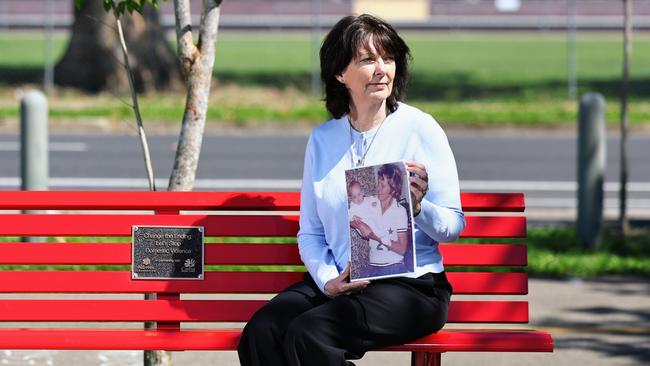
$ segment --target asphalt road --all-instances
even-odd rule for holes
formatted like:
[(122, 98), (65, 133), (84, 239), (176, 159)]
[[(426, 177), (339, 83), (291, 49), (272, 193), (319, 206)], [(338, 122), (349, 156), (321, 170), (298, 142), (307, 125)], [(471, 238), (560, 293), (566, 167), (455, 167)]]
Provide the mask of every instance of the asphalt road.
[[(452, 132), (448, 136), (456, 157), (462, 189), (466, 191), (524, 191), (527, 195), (529, 211), (557, 218), (574, 215), (576, 181), (576, 135), (552, 133), (498, 133)], [(304, 134), (277, 134), (269, 135), (230, 134), (205, 136), (195, 189), (299, 190), (305, 144), (308, 137)], [(133, 135), (64, 134), (52, 134), (50, 140), (50, 172), (52, 189), (148, 189), (139, 139)], [(630, 136), (630, 211), (638, 216), (650, 217), (650, 134)], [(0, 189), (15, 189), (19, 187), (19, 136), (14, 134), (0, 134)], [(154, 135), (149, 137), (154, 168), (158, 187), (164, 187), (171, 171), (175, 151), (176, 135)], [(606, 196), (605, 205), (610, 215), (614, 215), (617, 204), (617, 193), (619, 144), (617, 137), (611, 136), (607, 143)]]

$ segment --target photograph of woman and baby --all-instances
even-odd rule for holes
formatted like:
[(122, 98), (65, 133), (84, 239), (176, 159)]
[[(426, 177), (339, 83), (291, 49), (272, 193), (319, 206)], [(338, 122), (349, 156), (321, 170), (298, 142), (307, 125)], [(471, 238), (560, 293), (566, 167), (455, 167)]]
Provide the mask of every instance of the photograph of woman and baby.
[(412, 225), (412, 217), (407, 170), (404, 161), (346, 170), (346, 181), (348, 197), (350, 230), (350, 281), (384, 278), (414, 273), (414, 245)]

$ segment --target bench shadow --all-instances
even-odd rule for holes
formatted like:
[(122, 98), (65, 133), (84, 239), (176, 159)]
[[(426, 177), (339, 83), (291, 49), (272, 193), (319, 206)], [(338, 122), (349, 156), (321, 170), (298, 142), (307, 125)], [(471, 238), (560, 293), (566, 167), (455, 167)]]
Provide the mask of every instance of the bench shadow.
[[(288, 211), (293, 211), (297, 207), (290, 204), (276, 202), (276, 197), (252, 192), (251, 193), (235, 195), (224, 201), (212, 212), (208, 214), (211, 217), (218, 216), (225, 206), (227, 211), (253, 211), (257, 210), (266, 212), (273, 211), (278, 211), (277, 215), (269, 215), (277, 218), (272, 222), (281, 233), (289, 231), (297, 233), (298, 223), (294, 220), (289, 220), (282, 217)], [(242, 309), (247, 309), (243, 311), (245, 319), (240, 318), (239, 315), (227, 315), (228, 320), (222, 321), (202, 321), (196, 322), (197, 324), (204, 323), (238, 322), (247, 321), (254, 312), (256, 307), (244, 304), (240, 306), (228, 306), (227, 308), (235, 314), (242, 314)], [(205, 318), (206, 312), (202, 310), (190, 309), (182, 306), (178, 308), (191, 319), (200, 319)], [(204, 226), (207, 234), (211, 231), (209, 227), (217, 224), (216, 221), (205, 218), (197, 221), (192, 225), (199, 226)], [(199, 293), (213, 294), (224, 293), (231, 293), (203, 287)], [(227, 235), (234, 237), (255, 237), (252, 235), (246, 235), (237, 228), (235, 235)], [(203, 268), (206, 276), (210, 276), (209, 272), (221, 272), (221, 270), (207, 272), (207, 268)], [(188, 327), (187, 323), (184, 328), (197, 329), (194, 325), (194, 321)], [(172, 258), (184, 260), (182, 255), (174, 255)], [(168, 288), (168, 292), (174, 293), (176, 289)], [(222, 244), (205, 244), (206, 250), (208, 246)], [(268, 237), (274, 237), (274, 233), (269, 233)], [(248, 272), (248, 269), (242, 269), (242, 272)], [(229, 227), (226, 231), (230, 232), (232, 231)], [(222, 237), (218, 236), (210, 235), (210, 237)], [(257, 265), (253, 263), (250, 265)]]
[[(650, 358), (650, 349), (648, 345), (650, 341), (650, 308), (641, 306), (636, 308), (624, 308), (613, 306), (588, 306), (563, 309), (562, 313), (578, 315), (577, 317), (569, 316), (567, 318), (547, 317), (534, 325), (545, 327), (556, 328), (565, 329), (569, 335), (564, 337), (555, 337), (555, 347), (559, 350), (585, 350), (599, 354), (609, 358), (620, 357), (626, 357), (636, 364), (645, 364)], [(634, 294), (644, 296), (650, 291), (650, 287), (647, 283), (647, 279), (616, 278), (606, 280), (609, 285), (600, 287), (596, 286), (595, 291), (611, 292), (611, 296), (618, 296)], [(641, 292), (629, 290), (619, 291), (618, 286), (631, 281), (637, 281), (645, 287)], [(605, 317), (615, 315), (617, 319), (609, 320)], [(619, 301), (626, 301), (622, 297)]]
[(643, 365), (650, 359), (650, 352), (647, 347), (648, 340), (639, 337), (638, 342), (632, 343), (628, 341), (624, 342), (609, 342), (598, 338), (586, 336), (560, 340), (555, 339), (555, 346), (556, 350), (566, 349), (569, 350), (581, 349), (588, 350), (602, 354), (610, 358), (619, 357), (625, 357), (634, 361), (634, 364)]

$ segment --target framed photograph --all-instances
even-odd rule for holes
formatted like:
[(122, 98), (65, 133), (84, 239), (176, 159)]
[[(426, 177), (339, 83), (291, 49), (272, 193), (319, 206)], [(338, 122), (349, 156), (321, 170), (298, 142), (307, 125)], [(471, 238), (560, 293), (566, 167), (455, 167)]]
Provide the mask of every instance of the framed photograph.
[(395, 162), (346, 170), (346, 182), (348, 202), (351, 268), (350, 281), (369, 280), (415, 274), (415, 243), (413, 229), (413, 215), (411, 201), (409, 174), (403, 161)]

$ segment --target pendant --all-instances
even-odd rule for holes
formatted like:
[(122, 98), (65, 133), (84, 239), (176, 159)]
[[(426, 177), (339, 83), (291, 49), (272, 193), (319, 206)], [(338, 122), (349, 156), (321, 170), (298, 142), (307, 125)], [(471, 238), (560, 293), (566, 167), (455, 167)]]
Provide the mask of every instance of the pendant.
[(360, 158), (357, 162), (357, 163), (356, 167), (360, 167), (363, 166), (363, 160), (361, 159)]

